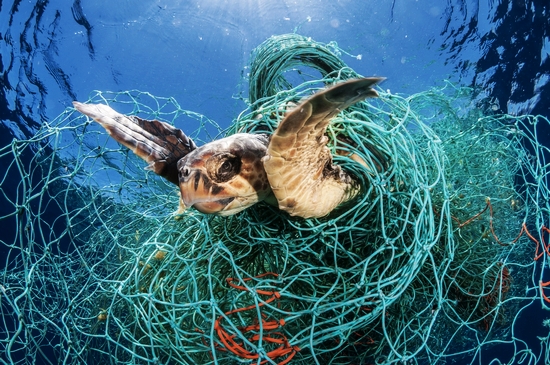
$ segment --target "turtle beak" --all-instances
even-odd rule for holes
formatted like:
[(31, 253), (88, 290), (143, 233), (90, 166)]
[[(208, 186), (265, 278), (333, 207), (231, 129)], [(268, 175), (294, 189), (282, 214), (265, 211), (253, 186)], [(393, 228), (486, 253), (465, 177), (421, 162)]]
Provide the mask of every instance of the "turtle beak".
[(194, 203), (194, 207), (199, 211), (206, 214), (216, 214), (224, 215), (222, 212), (224, 211), (228, 204), (232, 202), (235, 198), (228, 198), (226, 199), (219, 200), (215, 201), (205, 202)]
[(233, 197), (227, 197), (224, 193), (224, 189), (215, 184), (207, 177), (203, 175), (199, 169), (195, 169), (185, 168), (183, 175), (180, 178), (179, 185), (183, 204), (187, 207), (193, 206), (194, 207), (201, 212), (209, 214), (222, 212), (235, 198)]

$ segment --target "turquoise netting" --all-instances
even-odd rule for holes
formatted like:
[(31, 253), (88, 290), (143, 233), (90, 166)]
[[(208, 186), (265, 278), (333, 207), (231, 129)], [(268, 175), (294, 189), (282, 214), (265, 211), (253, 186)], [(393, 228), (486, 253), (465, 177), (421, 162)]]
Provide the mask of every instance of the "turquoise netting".
[[(514, 343), (516, 359), (548, 361), (548, 336), (541, 351), (534, 352), (513, 335), (520, 309), (537, 300), (546, 307), (544, 273), (550, 253), (548, 245), (549, 198), (548, 177), (550, 150), (538, 141), (536, 132), (550, 121), (540, 116), (497, 115), (475, 103), (472, 90), (445, 83), (443, 87), (405, 97), (380, 90), (380, 98), (359, 103), (339, 115), (327, 130), (336, 162), (355, 175), (364, 188), (356, 200), (322, 219), (296, 219), (262, 203), (232, 217), (207, 216), (191, 209), (180, 216), (173, 215), (178, 206), (177, 188), (144, 169), (145, 163), (110, 139), (98, 124), (70, 109), (47, 124), (30, 140), (15, 140), (0, 150), (0, 158), (5, 169), (0, 194), (8, 213), (0, 218), (4, 232), (0, 246), (2, 251), (0, 307), (0, 362), (25, 364), (54, 355), (50, 363), (183, 364), (303, 364), (438, 363), (466, 354), (471, 356), (494, 343)], [(88, 102), (107, 103), (120, 112), (172, 122), (200, 144), (234, 132), (266, 133), (274, 129), (287, 108), (326, 84), (359, 76), (342, 62), (336, 44), (324, 45), (293, 34), (269, 39), (254, 51), (251, 68), (248, 106), (226, 131), (204, 116), (181, 109), (175, 100), (137, 91), (119, 93), (95, 92)], [(350, 151), (372, 164), (380, 154), (390, 157), (385, 168), (369, 169), (345, 156)]]

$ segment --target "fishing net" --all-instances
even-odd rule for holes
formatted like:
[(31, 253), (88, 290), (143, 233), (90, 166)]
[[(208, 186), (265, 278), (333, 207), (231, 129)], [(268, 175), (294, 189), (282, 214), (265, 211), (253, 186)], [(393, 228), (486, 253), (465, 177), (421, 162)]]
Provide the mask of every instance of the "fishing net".
[[(28, 140), (15, 140), (0, 150), (0, 159), (5, 167), (0, 189), (2, 238), (0, 356), (1, 363), (140, 364), (304, 364), (439, 363), (460, 355), (477, 356), (492, 343), (510, 342), (516, 345), (514, 356), (538, 360), (549, 355), (542, 350), (532, 351), (513, 335), (520, 309), (535, 301), (547, 305), (543, 275), (550, 252), (548, 245), (549, 195), (548, 184), (548, 149), (537, 140), (537, 131), (550, 125), (542, 116), (498, 115), (470, 90), (447, 83), (442, 87), (406, 97), (379, 90), (380, 98), (357, 104), (335, 117), (327, 132), (336, 162), (356, 177), (363, 192), (351, 203), (320, 219), (294, 218), (262, 203), (231, 217), (208, 216), (191, 209), (177, 216), (178, 189), (143, 168), (145, 163), (109, 138), (101, 127), (70, 108)], [(95, 92), (88, 102), (109, 104), (119, 112), (176, 124), (200, 144), (235, 132), (264, 133), (274, 130), (287, 109), (322, 86), (359, 76), (342, 62), (337, 44), (322, 44), (294, 34), (270, 38), (252, 53), (248, 106), (226, 131), (205, 116), (182, 109), (175, 100), (137, 91), (117, 93)], [(351, 153), (370, 163), (368, 168), (351, 158)]]

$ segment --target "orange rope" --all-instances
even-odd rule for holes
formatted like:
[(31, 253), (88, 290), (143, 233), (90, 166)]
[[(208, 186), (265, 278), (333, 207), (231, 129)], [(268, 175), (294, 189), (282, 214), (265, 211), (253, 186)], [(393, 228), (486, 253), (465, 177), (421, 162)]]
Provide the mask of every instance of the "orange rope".
[(544, 248), (547, 254), (550, 256), (550, 243), (548, 244), (547, 245), (544, 238), (544, 234), (545, 232), (549, 234), (550, 234), (550, 229), (544, 226), (541, 229), (541, 238), (543, 245)]
[(550, 299), (546, 296), (543, 289), (548, 286), (550, 285), (550, 281), (542, 283), (544, 282), (541, 281), (543, 280), (539, 281), (539, 286), (542, 298), (548, 303), (550, 303)]
[[(488, 198), (486, 198), (486, 202), (487, 204), (483, 210), (472, 217), (465, 222), (460, 224), (458, 228), (461, 228), (467, 225), (476, 219), (480, 216), (486, 211), (490, 204), (490, 199)], [(458, 221), (458, 219), (455, 220)]]
[[(255, 342), (266, 341), (264, 342), (281, 345), (273, 350), (265, 354), (272, 360), (286, 356), (286, 358), (279, 362), (278, 365), (283, 365), (288, 363), (295, 355), (300, 348), (296, 346), (291, 346), (285, 335), (280, 332), (274, 332), (262, 335), (254, 334), (248, 341)], [(242, 345), (235, 341), (236, 334), (230, 335), (223, 327), (221, 322), (225, 317), (221, 316), (214, 322), (214, 328), (217, 334), (225, 348), (217, 347), (218, 350), (225, 351), (227, 350), (242, 358), (249, 359), (259, 359), (259, 354), (247, 350)], [(262, 318), (260, 323), (237, 328), (243, 333), (254, 331), (258, 331), (262, 328), (266, 332), (275, 330), (285, 325), (285, 319), (267, 321)], [(272, 296), (264, 302), (259, 303), (258, 308), (281, 297), (280, 293), (276, 291), (269, 291), (256, 289), (256, 293), (262, 295), (268, 295)], [(228, 316), (235, 313), (256, 309), (256, 305), (251, 305), (246, 307), (235, 309), (224, 313)], [(231, 278), (225, 279), (230, 287), (244, 291), (249, 291), (246, 287), (233, 283), (237, 279)], [(279, 277), (276, 273), (268, 272), (254, 277), (259, 278), (269, 275)], [(253, 278), (245, 278), (241, 281), (248, 281)], [(259, 364), (265, 364), (268, 360), (264, 360)]]
[[(545, 233), (550, 234), (550, 228), (543, 225), (541, 229), (540, 235), (542, 243), (542, 250), (539, 254), (540, 243), (528, 230), (525, 222), (523, 222), (522, 227), (517, 237), (509, 243), (502, 243), (498, 238), (494, 230), (493, 221), (493, 209), (488, 196), (486, 199), (486, 205), (483, 210), (463, 223), (459, 224), (459, 228), (461, 228), (475, 220), (488, 209), (490, 213), (490, 230), (497, 243), (503, 246), (507, 246), (513, 244), (519, 240), (524, 232), (530, 240), (536, 243), (536, 247), (534, 260), (536, 261), (540, 259), (546, 251), (547, 256), (550, 256), (550, 243), (546, 243), (545, 237)], [(550, 286), (550, 281), (544, 282), (540, 280), (539, 285), (541, 296), (547, 303), (550, 303), (550, 298), (545, 295), (544, 288)], [(458, 220), (453, 217), (456, 222)]]
[(539, 241), (534, 237), (533, 237), (527, 229), (525, 222), (524, 222), (522, 227), (522, 231), (524, 231), (531, 240), (536, 243), (536, 250), (534, 260), (537, 261), (544, 253), (544, 247), (543, 250), (540, 254), (537, 254), (539, 249), (540, 245)]
[[(550, 228), (543, 226), (541, 229), (541, 237), (543, 249), (541, 253), (537, 255), (540, 244), (533, 236), (529, 235), (530, 238), (537, 243), (535, 255), (535, 260), (537, 260), (546, 252), (549, 257), (550, 255), (550, 243), (547, 244), (543, 234), (547, 233), (550, 234)], [(541, 279), (539, 282), (539, 287), (541, 295), (545, 302), (550, 303), (550, 298), (547, 297), (544, 292), (544, 288), (550, 286), (550, 281), (544, 282), (543, 283)]]
[(526, 226), (524, 222), (520, 231), (518, 235), (515, 239), (508, 243), (504, 243), (500, 241), (494, 230), (493, 219), (493, 208), (490, 201), (490, 197), (486, 197), (486, 204), (485, 208), (474, 216), (469, 219), (465, 222), (460, 224), (458, 228), (461, 228), (470, 223), (476, 219), (480, 216), (489, 208), (490, 215), (489, 224), (492, 235), (497, 243), (502, 246), (507, 246), (513, 244), (517, 242), (525, 231), (529, 237), (533, 240), (538, 243), (528, 232)]

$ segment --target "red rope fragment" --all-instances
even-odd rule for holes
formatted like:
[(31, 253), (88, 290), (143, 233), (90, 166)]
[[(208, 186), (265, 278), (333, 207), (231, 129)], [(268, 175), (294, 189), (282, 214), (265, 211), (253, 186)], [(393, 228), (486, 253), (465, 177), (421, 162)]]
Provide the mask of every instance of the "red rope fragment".
[[(286, 322), (284, 319), (276, 320), (266, 320), (262, 318), (260, 322), (248, 326), (238, 327), (242, 334), (253, 331), (263, 331), (263, 335), (253, 334), (248, 340), (251, 342), (263, 342), (281, 345), (265, 354), (272, 360), (283, 358), (277, 365), (285, 365), (291, 360), (300, 349), (298, 346), (291, 346), (288, 340), (284, 334), (280, 332), (272, 332), (284, 326)], [(221, 323), (225, 316), (221, 316), (214, 322), (214, 328), (224, 348), (216, 344), (216, 348), (221, 351), (229, 351), (238, 356), (245, 359), (259, 359), (259, 354), (246, 349), (243, 344), (236, 342), (236, 334), (229, 334)], [(281, 297), (280, 292), (256, 289), (255, 292), (261, 295), (272, 296), (264, 302), (259, 302), (258, 307), (273, 302)], [(235, 283), (236, 279), (232, 278), (226, 278), (228, 285), (235, 289), (245, 291), (250, 291), (246, 287)], [(236, 313), (256, 309), (256, 305), (251, 305), (246, 307), (234, 309), (225, 313), (226, 317)], [(276, 273), (268, 272), (254, 277), (259, 278), (269, 275), (279, 277)], [(243, 283), (253, 278), (243, 278)], [(259, 364), (265, 364), (269, 360), (263, 360)]]

